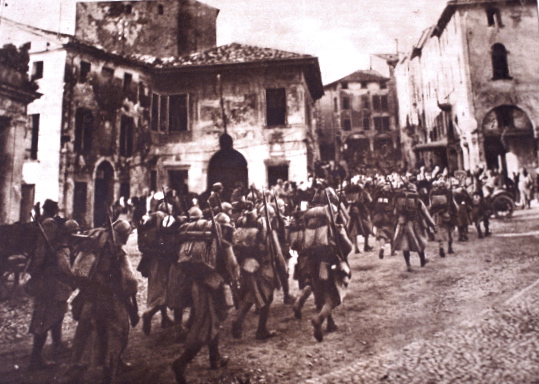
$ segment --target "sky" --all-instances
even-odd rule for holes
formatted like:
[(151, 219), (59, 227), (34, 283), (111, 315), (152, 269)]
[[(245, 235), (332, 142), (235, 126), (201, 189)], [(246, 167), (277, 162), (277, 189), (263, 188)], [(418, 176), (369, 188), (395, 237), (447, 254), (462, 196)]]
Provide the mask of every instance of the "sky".
[[(321, 69), (323, 83), (327, 84), (360, 69), (369, 69), (369, 54), (384, 53), (409, 52), (420, 36), (422, 31), (436, 22), (448, 0), (199, 0), (220, 10), (217, 27), (217, 44), (221, 45), (234, 42), (312, 55), (318, 57)], [(54, 31), (74, 33), (75, 7), (76, 0), (0, 0), (0, 16)]]

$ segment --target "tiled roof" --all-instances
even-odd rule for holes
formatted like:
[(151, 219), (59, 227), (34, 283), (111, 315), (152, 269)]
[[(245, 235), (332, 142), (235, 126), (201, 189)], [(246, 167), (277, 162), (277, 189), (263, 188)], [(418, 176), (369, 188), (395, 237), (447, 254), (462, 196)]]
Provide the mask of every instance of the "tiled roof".
[(328, 87), (337, 83), (342, 82), (350, 82), (377, 81), (390, 80), (385, 77), (378, 72), (373, 70), (359, 70), (347, 76), (328, 84), (324, 87)]
[(169, 68), (195, 66), (220, 65), (231, 64), (251, 63), (269, 61), (308, 59), (314, 59), (314, 56), (283, 51), (269, 48), (265, 48), (235, 43), (221, 46), (179, 57), (173, 57), (159, 58), (147, 56), (141, 56), (136, 58), (141, 60), (158, 68)]

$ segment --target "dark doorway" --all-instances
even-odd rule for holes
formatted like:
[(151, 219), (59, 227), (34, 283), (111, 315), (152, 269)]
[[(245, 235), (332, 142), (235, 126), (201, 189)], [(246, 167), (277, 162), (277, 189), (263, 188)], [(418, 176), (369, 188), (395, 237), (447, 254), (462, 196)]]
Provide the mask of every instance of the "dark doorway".
[(289, 166), (287, 165), (277, 165), (275, 166), (267, 166), (268, 181), (268, 185), (269, 187), (273, 186), (277, 184), (277, 180), (282, 179), (280, 180), (286, 181), (288, 180), (289, 170)]
[(23, 184), (21, 190), (20, 220), (22, 222), (30, 222), (30, 215), (34, 204), (35, 194), (35, 184)]
[(87, 226), (86, 218), (87, 208), (87, 182), (76, 182), (74, 190), (73, 211), (73, 219), (78, 222), (81, 227)]
[(114, 171), (110, 163), (105, 161), (98, 166), (96, 173), (94, 195), (94, 226), (103, 226), (107, 217), (107, 211), (113, 202), (114, 190), (113, 192), (114, 180)]
[(171, 189), (175, 190), (178, 195), (186, 196), (188, 192), (188, 186), (187, 182), (188, 178), (188, 170), (168, 170), (169, 186)]
[(239, 182), (248, 187), (248, 173), (247, 162), (241, 153), (233, 149), (233, 139), (227, 134), (223, 134), (220, 138), (220, 143), (221, 149), (213, 155), (209, 162), (208, 173), (208, 191), (213, 184), (219, 182), (223, 184), (224, 189), (221, 195), (224, 202), (228, 201), (235, 186)]
[(494, 136), (492, 137), (485, 137), (485, 154), (487, 166), (487, 169), (499, 169), (500, 171), (505, 170), (500, 168), (500, 159), (502, 159), (502, 167), (503, 169), (503, 160), (505, 157), (505, 148), (500, 138), (501, 137)]

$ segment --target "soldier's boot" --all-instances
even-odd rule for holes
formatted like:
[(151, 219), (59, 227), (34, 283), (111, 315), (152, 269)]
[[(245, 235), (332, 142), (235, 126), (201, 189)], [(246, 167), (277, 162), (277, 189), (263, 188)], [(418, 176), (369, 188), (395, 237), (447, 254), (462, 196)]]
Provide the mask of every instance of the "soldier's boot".
[(452, 247), (452, 242), (449, 242), (448, 245), (448, 254), (454, 254), (454, 251)]
[(260, 312), (259, 317), (258, 326), (255, 337), (258, 340), (265, 340), (270, 338), (276, 336), (277, 333), (273, 330), (271, 331), (267, 329), (267, 323), (269, 316), (270, 307), (271, 303), (269, 303), (260, 308)]
[[(187, 335), (187, 331), (185, 327), (183, 325), (183, 308), (178, 308), (174, 309), (174, 335), (175, 341), (176, 343), (180, 343), (185, 341)], [(143, 330), (144, 328), (144, 314), (143, 316)], [(190, 320), (192, 316), (190, 313)]]
[(157, 308), (151, 308), (143, 313), (142, 318), (142, 329), (144, 334), (148, 336), (151, 332), (152, 323), (152, 319), (154, 315), (158, 310)]
[(336, 325), (332, 316), (333, 315), (329, 315), (327, 318), (327, 322), (326, 331), (328, 333), (334, 332), (338, 330), (338, 326)]
[(208, 346), (209, 352), (210, 365), (210, 369), (215, 370), (226, 366), (230, 360), (228, 356), (221, 355), (219, 352), (219, 335), (217, 335), (210, 343)]
[(366, 252), (374, 250), (372, 249), (374, 248), (368, 245), (369, 235), (366, 235), (365, 237), (364, 250)]
[(422, 251), (418, 253), (420, 258), (421, 267), (424, 267), (429, 261), (430, 260), (426, 259), (425, 253), (426, 252)]
[(36, 370), (45, 369), (55, 365), (48, 362), (43, 358), (42, 353), (43, 348), (46, 342), (47, 334), (46, 332), (41, 335), (34, 335), (33, 345), (28, 367), (29, 370)]
[(443, 242), (441, 241), (439, 241), (439, 254), (441, 258), (442, 256), (442, 258), (446, 256), (445, 253), (444, 247), (443, 246)]
[(402, 251), (402, 255), (404, 256), (404, 260), (406, 263), (406, 269), (408, 272), (412, 272), (412, 264), (410, 264), (410, 251)]
[(379, 251), (379, 259), (383, 259), (384, 257), (384, 247), (382, 246)]
[(489, 229), (489, 222), (487, 219), (484, 223), (485, 229), (485, 235), (486, 237), (491, 235), (491, 233)]
[(301, 319), (302, 315), (301, 311), (306, 301), (311, 294), (312, 292), (312, 288), (310, 285), (306, 285), (308, 286), (304, 287), (300, 294), (296, 299), (296, 300), (293, 306), (294, 317), (297, 319)]
[(242, 328), (245, 317), (251, 308), (253, 304), (249, 303), (242, 302), (236, 314), (236, 318), (232, 321), (231, 326), (231, 333), (234, 338), (239, 339), (242, 337)]
[(56, 357), (57, 356), (64, 354), (68, 352), (68, 347), (63, 343), (62, 338), (62, 327), (63, 317), (62, 320), (61, 320), (51, 328), (51, 333), (53, 345), (53, 353)]
[(181, 384), (187, 384), (184, 374), (187, 366), (193, 359), (203, 346), (201, 345), (193, 345), (195, 346), (190, 346), (185, 349), (181, 356), (172, 363), (172, 369), (176, 379), (176, 383)]
[(160, 310), (161, 314), (161, 328), (169, 328), (175, 325), (174, 324), (174, 323), (170, 318), (167, 313), (167, 309), (166, 306), (162, 306)]
[(313, 327), (313, 334), (316, 340), (320, 342), (324, 341), (323, 340), (322, 322), (322, 318), (321, 320), (318, 314), (311, 319), (311, 324)]

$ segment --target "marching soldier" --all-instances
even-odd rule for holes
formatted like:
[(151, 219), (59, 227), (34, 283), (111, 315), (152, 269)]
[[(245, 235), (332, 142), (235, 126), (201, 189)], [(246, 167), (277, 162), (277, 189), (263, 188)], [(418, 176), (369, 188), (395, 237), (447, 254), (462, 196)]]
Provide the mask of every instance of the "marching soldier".
[(410, 260), (410, 252), (417, 252), (420, 258), (421, 267), (424, 267), (428, 261), (425, 255), (425, 249), (428, 241), (427, 234), (427, 227), (435, 228), (435, 224), (422, 200), (419, 197), (415, 185), (411, 183), (407, 183), (396, 199), (396, 213), (398, 216), (397, 226), (395, 232), (395, 237), (393, 243), (395, 250), (402, 250), (408, 272), (412, 271)]
[(34, 335), (32, 352), (30, 357), (29, 370), (44, 368), (48, 365), (42, 356), (42, 350), (46, 342), (48, 332), (50, 331), (54, 348), (59, 353), (63, 347), (62, 340), (62, 324), (67, 308), (67, 301), (74, 287), (74, 280), (70, 268), (70, 260), (73, 243), (71, 235), (77, 233), (80, 229), (78, 223), (73, 220), (68, 220), (64, 222), (49, 217), (44, 219), (40, 225), (42, 237), (38, 242), (38, 249), (32, 264), (31, 277), (27, 287), (28, 293), (34, 297), (34, 308), (29, 331)]
[(372, 202), (372, 198), (368, 192), (359, 184), (350, 184), (348, 187), (346, 192), (349, 204), (349, 212), (350, 220), (348, 226), (348, 233), (350, 233), (352, 237), (352, 241), (354, 245), (355, 253), (361, 253), (357, 245), (357, 236), (359, 235), (363, 236), (365, 240), (364, 245), (364, 251), (366, 252), (373, 249), (368, 244), (369, 236), (372, 232), (372, 226), (368, 207)]
[(195, 357), (204, 345), (208, 345), (210, 366), (213, 370), (227, 365), (229, 358), (221, 355), (219, 349), (219, 331), (221, 322), (225, 320), (229, 309), (233, 306), (231, 287), (225, 282), (230, 281), (235, 285), (240, 276), (239, 268), (232, 249), (232, 241), (233, 229), (227, 215), (221, 212), (210, 221), (199, 220), (184, 224), (180, 229), (180, 236), (181, 244), (179, 254), (179, 265), (192, 277), (190, 291), (194, 313), (194, 318), (188, 333), (184, 350), (180, 357), (173, 362), (172, 367), (177, 383), (182, 384), (186, 383), (185, 374), (186, 367)]
[[(134, 327), (139, 322), (138, 310), (136, 302), (137, 282), (127, 255), (121, 247), (126, 244), (132, 228), (126, 220), (118, 220), (107, 229), (97, 228), (88, 233), (88, 240), (82, 245), (76, 258), (72, 269), (79, 282), (80, 293), (73, 301), (73, 316), (78, 323), (73, 342), (71, 364), (64, 377), (63, 382), (73, 383), (78, 381), (86, 368), (82, 361), (85, 350), (96, 348), (103, 367), (103, 384), (111, 383), (119, 371), (129, 366), (122, 359), (122, 355), (128, 343), (130, 324)], [(94, 331), (97, 336), (97, 345), (88, 345), (89, 337)]]

